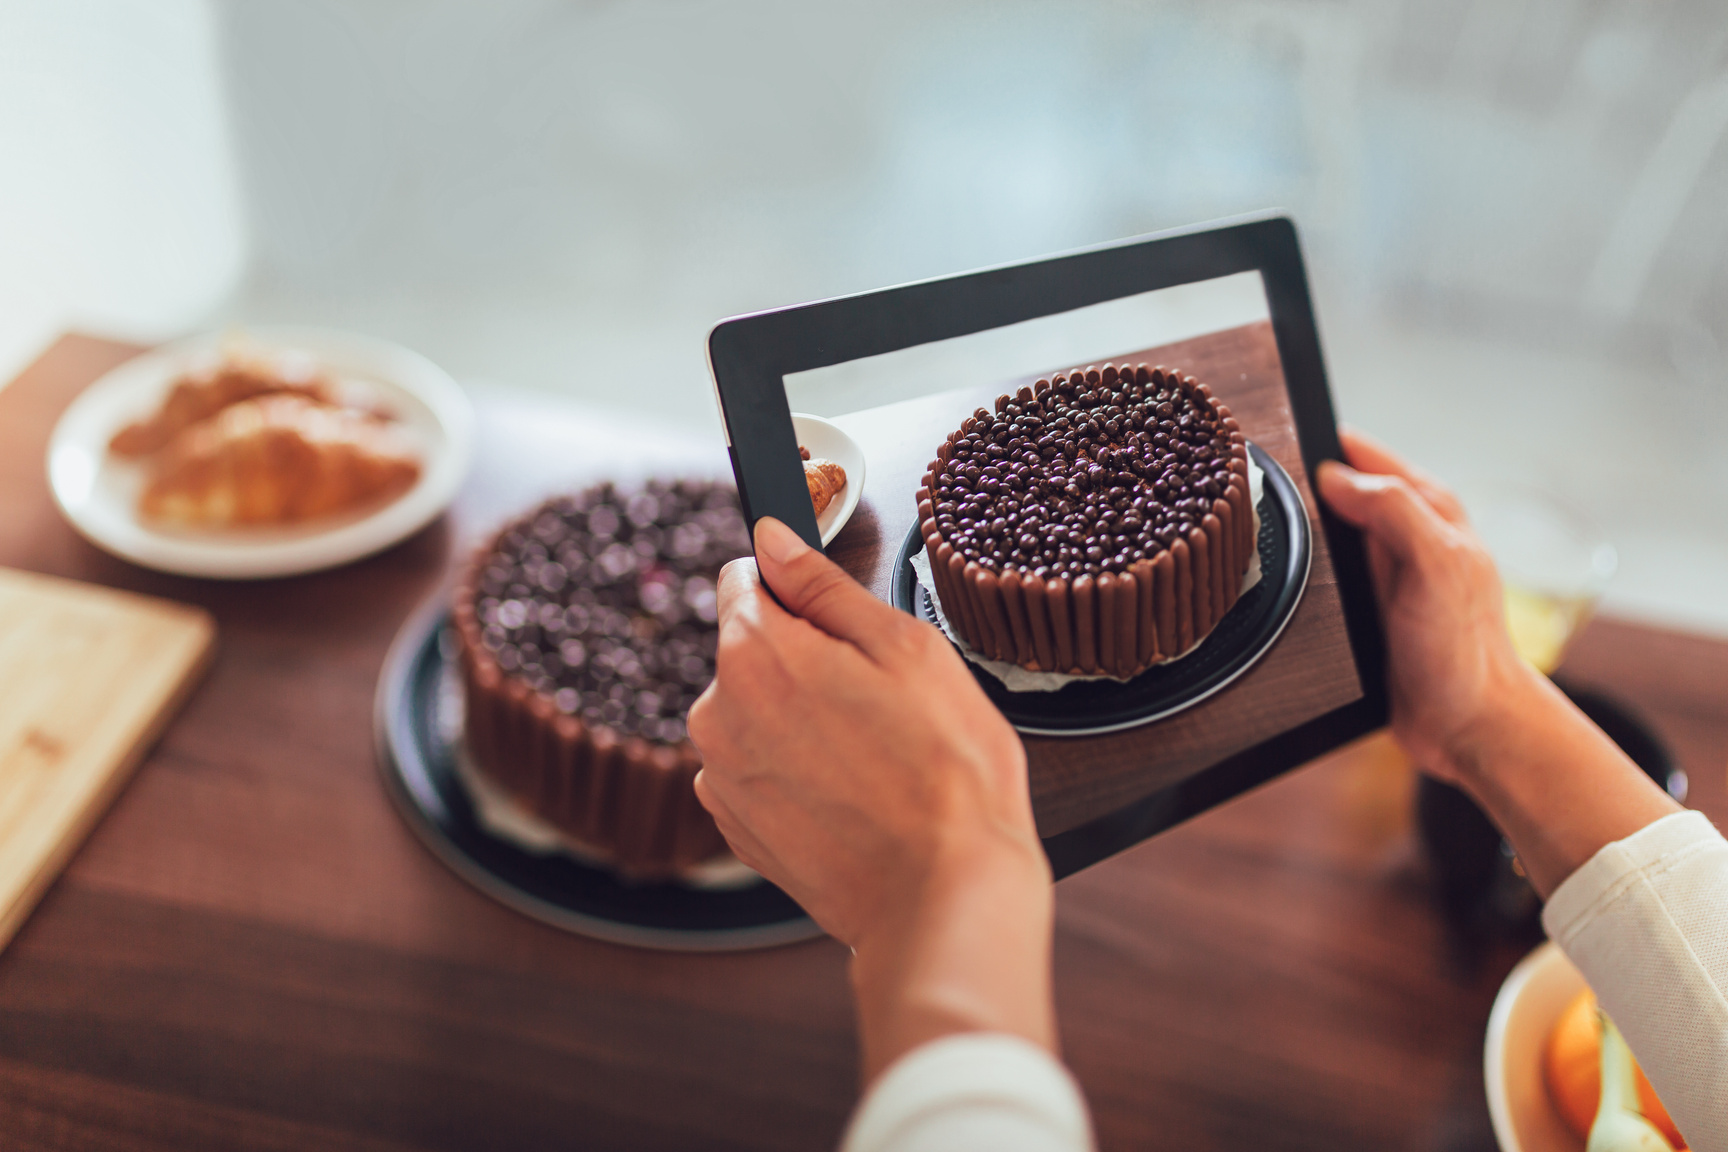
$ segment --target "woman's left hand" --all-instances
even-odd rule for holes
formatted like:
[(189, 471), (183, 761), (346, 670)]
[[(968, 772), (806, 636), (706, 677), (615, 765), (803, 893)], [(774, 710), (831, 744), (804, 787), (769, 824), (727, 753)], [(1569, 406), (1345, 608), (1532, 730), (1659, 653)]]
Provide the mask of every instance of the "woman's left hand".
[(1052, 1047), (1055, 1033), (1048, 978), (1052, 904), (1049, 868), (1034, 826), (1022, 744), (939, 630), (883, 603), (782, 524), (765, 518), (755, 527), (759, 564), (737, 560), (720, 577), (720, 642), (715, 679), (690, 712), (690, 733), (705, 759), (695, 790), (740, 858), (790, 894), (831, 934), (852, 947), (868, 1078), (916, 1044), (956, 1031), (1005, 1030)]

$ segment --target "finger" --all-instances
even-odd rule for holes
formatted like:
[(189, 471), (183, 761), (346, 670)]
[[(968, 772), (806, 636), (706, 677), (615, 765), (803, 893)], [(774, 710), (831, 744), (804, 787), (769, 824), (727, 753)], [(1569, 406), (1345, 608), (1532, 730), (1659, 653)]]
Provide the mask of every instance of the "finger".
[(1381, 591), (1383, 595), (1389, 595), (1393, 588), (1393, 583), (1396, 571), (1395, 561), (1385, 548), (1378, 540), (1370, 539), (1368, 543), (1368, 555), (1371, 577), (1375, 587)]
[(768, 859), (761, 843), (750, 831), (731, 806), (713, 785), (708, 769), (704, 768), (697, 773), (693, 785), (697, 799), (712, 817), (734, 856), (751, 868), (761, 873)]
[(1444, 484), (1427, 472), (1407, 462), (1378, 440), (1352, 427), (1340, 427), (1340, 439), (1347, 462), (1361, 472), (1399, 476), (1408, 482), (1449, 524), (1462, 525), (1468, 521), (1461, 501)]
[(836, 638), (850, 642), (870, 654), (883, 638), (897, 632), (902, 614), (875, 597), (858, 582), (776, 519), (765, 517), (756, 522), (755, 539), (758, 563), (764, 582), (773, 590), (788, 611)]
[(704, 745), (710, 737), (710, 722), (715, 706), (715, 689), (714, 682), (710, 681), (690, 707), (686, 716), (686, 732), (699, 753), (703, 752)]
[(1382, 544), (1395, 562), (1415, 562), (1444, 543), (1451, 526), (1400, 476), (1361, 472), (1333, 460), (1322, 463), (1318, 475), (1321, 495), (1336, 514)]
[(719, 625), (723, 630), (729, 621), (745, 611), (756, 613), (766, 610), (777, 612), (781, 611), (764, 592), (759, 571), (753, 558), (745, 557), (730, 562), (723, 567), (717, 581), (716, 591), (717, 599), (716, 609)]
[[(852, 645), (836, 643), (836, 638), (812, 622), (787, 611), (769, 595), (756, 561), (748, 557), (730, 562), (722, 570), (717, 583), (717, 616), (720, 633), (718, 657), (719, 675), (724, 679), (728, 663), (736, 667), (741, 653), (749, 657), (741, 663), (754, 666), (750, 674), (759, 680), (767, 670), (754, 662), (765, 659), (793, 666), (782, 670), (796, 676), (805, 659), (818, 658), (828, 668), (869, 666), (869, 658)], [(869, 608), (887, 607), (864, 592)], [(862, 593), (862, 589), (840, 572), (841, 577)], [(913, 618), (895, 612), (909, 623)]]

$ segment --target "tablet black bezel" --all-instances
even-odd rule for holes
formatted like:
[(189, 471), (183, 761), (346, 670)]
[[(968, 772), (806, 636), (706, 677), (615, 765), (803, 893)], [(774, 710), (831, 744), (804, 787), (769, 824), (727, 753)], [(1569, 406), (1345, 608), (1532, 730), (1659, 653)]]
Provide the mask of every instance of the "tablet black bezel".
[[(1163, 288), (1251, 271), (1261, 275), (1305, 470), (1313, 478), (1321, 461), (1341, 458), (1335, 416), (1296, 228), (1288, 216), (1266, 213), (1162, 232), (1050, 257), (730, 318), (717, 324), (708, 337), (708, 354), (742, 506), (749, 524), (765, 514), (778, 517), (816, 548), (821, 544), (801, 465), (783, 378), (787, 375), (1017, 323)], [(1346, 626), (1364, 697), (1226, 759), (1169, 788), (1044, 841), (1058, 877), (1083, 868), (1386, 723), (1384, 646), (1361, 535), (1321, 506), (1319, 516), (1336, 572)]]

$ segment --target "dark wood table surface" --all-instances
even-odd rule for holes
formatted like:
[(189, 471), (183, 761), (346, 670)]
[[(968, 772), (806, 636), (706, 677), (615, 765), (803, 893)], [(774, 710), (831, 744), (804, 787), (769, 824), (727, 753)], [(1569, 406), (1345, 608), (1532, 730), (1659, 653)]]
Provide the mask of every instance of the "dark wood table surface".
[[(137, 349), (69, 336), (0, 394), (0, 563), (203, 604), (223, 630), (215, 666), (111, 811), (0, 959), (0, 1147), (123, 1149), (818, 1149), (834, 1145), (855, 1098), (857, 1069), (843, 949), (828, 940), (749, 954), (702, 956), (639, 951), (570, 937), (492, 904), (429, 856), (394, 813), (373, 765), (371, 696), (387, 644), (413, 606), (440, 587), (456, 550), (513, 505), (587, 474), (558, 447), (557, 429), (583, 423), (551, 400), (515, 407), (483, 402), (478, 470), (453, 513), (397, 548), (340, 571), (262, 583), (214, 583), (147, 573), (88, 546), (59, 519), (46, 492), (42, 449), (55, 418), (78, 389)], [(1294, 773), (1059, 884), (1055, 979), (1066, 1055), (1089, 1097), (1104, 1149), (1492, 1149), (1480, 1072), (1482, 1031), (1496, 986), (1529, 942), (1461, 938), (1435, 913), (1409, 823), (1410, 774), (1385, 745), (1372, 740)], [(1728, 814), (1728, 643), (1599, 620), (1579, 640), (1566, 670), (1574, 679), (1610, 690), (1650, 718), (1691, 774), (1694, 802), (1721, 823)], [(525, 452), (517, 433), (552, 430)], [(640, 429), (645, 460), (659, 438)]]

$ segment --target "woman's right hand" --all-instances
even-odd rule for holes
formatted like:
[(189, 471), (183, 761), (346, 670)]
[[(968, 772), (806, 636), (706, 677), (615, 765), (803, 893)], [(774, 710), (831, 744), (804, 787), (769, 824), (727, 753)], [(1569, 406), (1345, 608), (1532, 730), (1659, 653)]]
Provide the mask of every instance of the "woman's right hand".
[(1427, 772), (1459, 784), (1460, 758), (1468, 753), (1479, 731), (1494, 715), (1535, 687), (1536, 673), (1515, 654), (1506, 630), (1501, 585), (1492, 559), (1470, 526), (1461, 502), (1450, 491), (1363, 434), (1345, 429), (1340, 436), (1349, 466), (1329, 461), (1319, 467), (1320, 493), (1338, 517), (1364, 531), (1371, 573), (1380, 604), (1388, 649), (1393, 735)]
[(1491, 558), (1472, 530), (1456, 496), (1360, 433), (1345, 431), (1341, 441), (1350, 466), (1325, 462), (1317, 472), (1321, 494), (1339, 518), (1363, 530), (1386, 637), (1392, 733), (1423, 770), (1470, 792), (1512, 842), (1533, 884), (1544, 897), (1600, 848), (1679, 808), (1549, 681), (1517, 657), (1505, 627), (1502, 589)]

